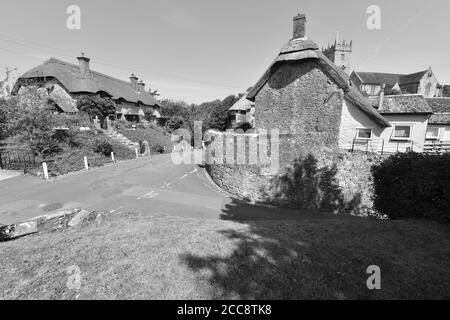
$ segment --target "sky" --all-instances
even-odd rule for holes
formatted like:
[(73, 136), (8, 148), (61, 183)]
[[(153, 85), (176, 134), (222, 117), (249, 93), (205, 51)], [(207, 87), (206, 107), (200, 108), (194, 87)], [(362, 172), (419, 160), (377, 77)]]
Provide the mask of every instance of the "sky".
[[(18, 68), (21, 74), (52, 57), (75, 63), (81, 51), (91, 59), (91, 69), (125, 80), (134, 73), (153, 90), (158, 90), (162, 97), (194, 103), (213, 100), (242, 92), (254, 84), (277, 55), (280, 49), (292, 36), (292, 17), (299, 13), (305, 13), (307, 18), (306, 35), (321, 47), (333, 42), (338, 31), (340, 40), (353, 41), (352, 70), (397, 73), (412, 73), (432, 68), (441, 84), (450, 84), (450, 17), (450, 1), (446, 0), (339, 0), (159, 0), (96, 1), (80, 0), (0, 0), (0, 79), (3, 80), (5, 67)], [(81, 10), (81, 29), (68, 29), (66, 23), (69, 16), (66, 9), (71, 5), (77, 5)], [(371, 30), (366, 26), (369, 15), (366, 8), (374, 4), (380, 8), (381, 30)]]

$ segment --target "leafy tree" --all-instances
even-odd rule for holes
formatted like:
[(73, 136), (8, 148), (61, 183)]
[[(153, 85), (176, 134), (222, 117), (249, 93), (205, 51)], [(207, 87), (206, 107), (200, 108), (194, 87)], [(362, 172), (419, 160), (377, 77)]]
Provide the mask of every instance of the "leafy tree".
[(185, 123), (185, 121), (183, 118), (183, 117), (175, 115), (175, 116), (170, 117), (167, 123), (166, 124), (167, 129), (171, 132), (172, 132), (180, 128), (182, 128)]
[(230, 95), (214, 107), (214, 108), (208, 119), (208, 127), (212, 129), (216, 129), (222, 131), (224, 131), (230, 127), (232, 118), (229, 111), (230, 108), (239, 98), (233, 95)]
[(114, 116), (116, 112), (115, 105), (114, 101), (109, 98), (102, 98), (98, 96), (92, 95), (83, 95), (77, 98), (77, 107), (80, 112), (86, 112), (92, 120), (97, 116), (102, 123), (107, 117)]
[(180, 101), (175, 101), (167, 99), (163, 99), (161, 103), (162, 116), (166, 117), (179, 116), (184, 117), (182, 118), (187, 119), (189, 115), (190, 111), (189, 106), (186, 102)]
[(150, 121), (148, 122), (153, 122), (156, 118), (157, 117), (153, 114), (153, 110), (149, 109), (146, 109), (144, 112), (144, 116), (145, 120)]
[(6, 106), (7, 101), (3, 99), (0, 99), (0, 140), (2, 140), (8, 136), (8, 128), (7, 124), (8, 120)]

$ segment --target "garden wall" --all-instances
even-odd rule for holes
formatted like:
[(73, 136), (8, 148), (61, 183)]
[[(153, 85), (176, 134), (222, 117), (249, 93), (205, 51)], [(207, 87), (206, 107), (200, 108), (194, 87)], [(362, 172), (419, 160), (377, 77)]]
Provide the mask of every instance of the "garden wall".
[(238, 197), (258, 203), (309, 209), (317, 209), (343, 213), (361, 214), (367, 209), (372, 208), (373, 182), (370, 168), (373, 164), (381, 162), (382, 158), (378, 155), (337, 152), (326, 149), (296, 155), (299, 157), (288, 165), (283, 167), (275, 174), (267, 174), (267, 171), (256, 165), (220, 164), (207, 164), (206, 169), (215, 183), (224, 190)]

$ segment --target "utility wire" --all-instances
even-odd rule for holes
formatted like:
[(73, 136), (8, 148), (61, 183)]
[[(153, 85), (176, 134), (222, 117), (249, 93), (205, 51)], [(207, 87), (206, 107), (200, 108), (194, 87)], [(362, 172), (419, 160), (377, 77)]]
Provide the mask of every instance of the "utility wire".
[[(92, 61), (107, 66), (119, 68), (136, 73), (136, 70), (146, 70), (152, 73), (157, 74), (164, 77), (181, 80), (187, 82), (192, 82), (202, 84), (211, 85), (219, 87), (224, 87), (241, 90), (242, 88), (235, 86), (226, 84), (222, 84), (198, 80), (193, 80), (172, 74), (156, 72), (151, 67), (143, 65), (144, 66), (134, 66), (111, 62), (99, 59), (92, 59)], [(57, 53), (62, 56), (72, 59), (77, 55), (72, 52), (38, 43), (37, 42), (27, 41), (0, 34), (0, 40), (3, 41), (8, 42), (30, 48), (34, 49), (43, 50), (52, 51)], [(45, 61), (42, 58), (41, 61)], [(38, 59), (37, 57), (32, 57)]]

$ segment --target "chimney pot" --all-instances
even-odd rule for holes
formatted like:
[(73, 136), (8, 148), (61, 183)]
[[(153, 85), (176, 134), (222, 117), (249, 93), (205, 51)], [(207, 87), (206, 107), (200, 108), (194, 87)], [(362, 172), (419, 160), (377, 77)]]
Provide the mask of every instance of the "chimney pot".
[(133, 90), (137, 91), (138, 87), (137, 83), (138, 81), (138, 77), (137, 77), (133, 74), (131, 74), (130, 79), (130, 83)]
[(145, 83), (141, 80), (138, 84), (138, 91), (141, 92), (145, 92)]
[(293, 39), (302, 38), (304, 38), (306, 33), (306, 18), (305, 14), (300, 14), (300, 13), (294, 17), (293, 20)]
[(84, 54), (82, 51), (81, 56), (77, 57), (77, 58), (79, 62), (80, 71), (82, 75), (86, 75), (90, 73), (90, 67), (89, 65), (90, 59), (84, 56)]

